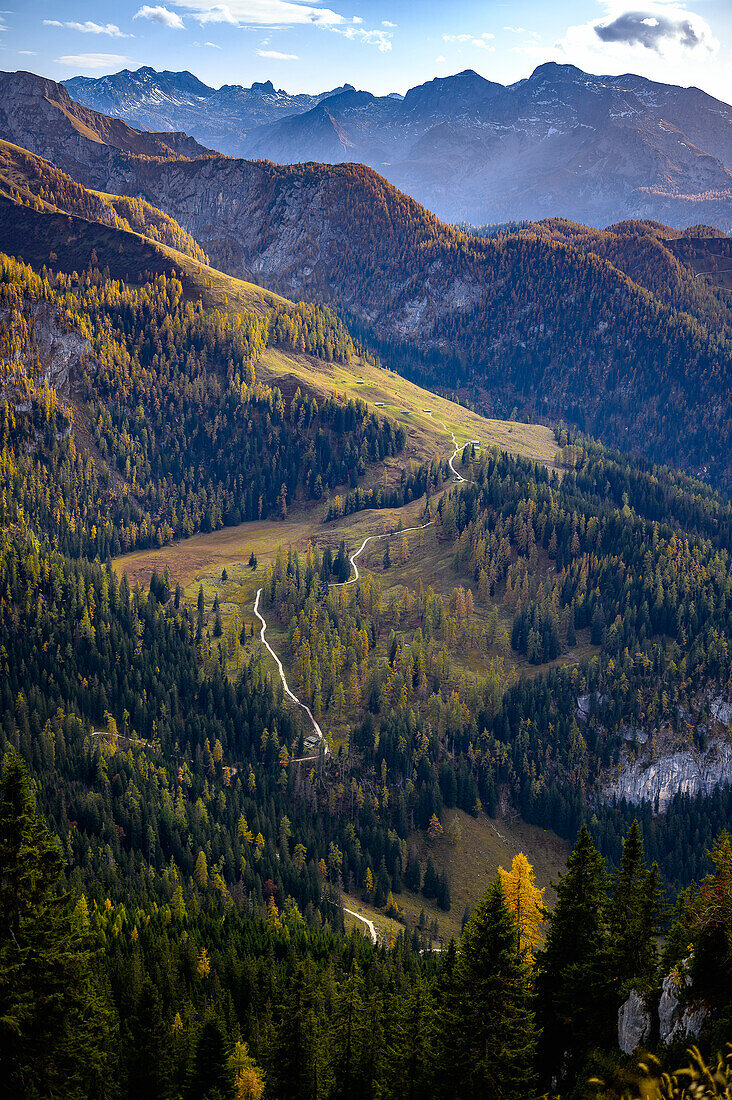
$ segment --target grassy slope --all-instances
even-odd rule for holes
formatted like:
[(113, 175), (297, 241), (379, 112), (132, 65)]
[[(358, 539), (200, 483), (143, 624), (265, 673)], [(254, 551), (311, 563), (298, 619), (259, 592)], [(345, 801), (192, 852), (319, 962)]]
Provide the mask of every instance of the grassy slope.
[[(436, 919), (438, 926), (438, 936), (434, 943), (446, 942), (453, 936), (459, 936), (466, 906), (473, 907), (501, 866), (508, 869), (515, 854), (522, 850), (533, 865), (538, 887), (545, 888), (544, 901), (551, 908), (556, 896), (552, 885), (564, 871), (569, 850), (567, 845), (550, 831), (528, 825), (519, 819), (493, 821), (482, 813), (474, 818), (460, 810), (452, 809), (444, 812), (445, 825), (457, 818), (461, 833), (460, 843), (453, 848), (446, 839), (434, 845), (429, 845), (423, 834), (415, 833), (409, 841), (418, 847), (423, 874), (428, 854), (439, 870), (446, 869), (450, 880), (451, 908), (447, 913), (439, 909), (436, 903), (405, 889), (394, 898), (404, 916), (404, 926), (390, 919), (381, 911), (363, 901), (360, 894), (346, 895), (343, 903), (374, 922), (378, 932), (388, 938), (393, 937), (406, 926), (409, 930), (418, 927), (421, 911), (425, 915), (428, 928)], [(369, 932), (361, 921), (351, 917), (346, 922), (347, 931), (354, 927), (365, 935)]]
[[(349, 366), (330, 364), (304, 356), (289, 355), (272, 348), (266, 350), (256, 371), (263, 382), (282, 387), (284, 393), (292, 393), (297, 385), (323, 395), (334, 391), (362, 398), (373, 408), (408, 426), (408, 441), (404, 452), (388, 463), (400, 467), (437, 456), (448, 457), (454, 449), (449, 431), (453, 431), (460, 446), (472, 438), (559, 469), (559, 451), (552, 431), (545, 426), (490, 420), (417, 386), (386, 369), (358, 361)], [(195, 536), (162, 548), (138, 551), (118, 557), (115, 564), (141, 583), (147, 582), (154, 567), (160, 572), (168, 565), (173, 581), (186, 584), (239, 562), (253, 550), (262, 562), (275, 553), (278, 545), (305, 546), (309, 540), (337, 545), (342, 537), (355, 548), (366, 535), (392, 528), (401, 520), (406, 528), (420, 516), (424, 499), (397, 509), (367, 510), (326, 524), (327, 501), (292, 507), (286, 521), (262, 520)], [(374, 476), (382, 477), (383, 468), (378, 466)], [(221, 275), (226, 284), (238, 282)], [(384, 409), (375, 408), (383, 400)], [(430, 408), (432, 415), (421, 410)]]

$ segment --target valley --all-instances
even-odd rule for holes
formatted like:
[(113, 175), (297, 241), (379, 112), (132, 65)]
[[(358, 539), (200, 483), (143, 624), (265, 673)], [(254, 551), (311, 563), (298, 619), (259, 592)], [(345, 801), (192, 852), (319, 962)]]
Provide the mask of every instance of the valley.
[[(212, 88), (189, 73), (143, 69), (61, 82), (24, 72), (0, 74), (0, 1061), (10, 1100), (493, 1100), (708, 1099), (713, 1058), (732, 1032), (732, 558), (731, 241), (726, 220), (729, 107), (698, 91), (549, 63), (510, 86), (466, 72), (381, 98), (346, 87), (291, 96), (268, 82)], [(145, 6), (130, 26), (46, 22), (48, 34), (104, 34), (136, 50), (148, 31), (185, 34), (190, 14)], [(447, 180), (423, 171), (437, 147), (450, 168), (449, 225), (406, 192), (446, 195)], [(494, 224), (493, 185), (539, 220)], [(694, 1043), (702, 1090), (665, 1083)], [(303, 159), (317, 138), (325, 164), (240, 159), (242, 150)], [(361, 50), (371, 32), (338, 18), (331, 27)], [(340, 144), (389, 174), (342, 160)], [(587, 225), (567, 218), (580, 194)], [(562, 175), (562, 156), (592, 168)], [(720, 1054), (716, 1082), (727, 1087), (730, 1069)], [(469, 134), (473, 159), (455, 156)]]

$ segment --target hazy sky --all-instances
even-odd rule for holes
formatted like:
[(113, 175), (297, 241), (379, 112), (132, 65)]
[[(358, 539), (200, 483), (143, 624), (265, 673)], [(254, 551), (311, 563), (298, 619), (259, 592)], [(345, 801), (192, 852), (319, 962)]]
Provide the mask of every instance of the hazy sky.
[(142, 4), (137, 0), (15, 0), (15, 9), (1, 12), (3, 69), (25, 68), (59, 79), (78, 74), (96, 75), (146, 65), (161, 69), (189, 69), (212, 86), (269, 79), (289, 91), (319, 91), (347, 82), (380, 94), (399, 91), (437, 76), (471, 68), (489, 78), (508, 84), (528, 75), (536, 65), (548, 60), (570, 62), (590, 72), (612, 74), (636, 72), (657, 80), (686, 85), (694, 84), (723, 99), (732, 102), (732, 0), (695, 0), (689, 5), (669, 0), (512, 0), (329, 0), (323, 4), (293, 0), (167, 0)]

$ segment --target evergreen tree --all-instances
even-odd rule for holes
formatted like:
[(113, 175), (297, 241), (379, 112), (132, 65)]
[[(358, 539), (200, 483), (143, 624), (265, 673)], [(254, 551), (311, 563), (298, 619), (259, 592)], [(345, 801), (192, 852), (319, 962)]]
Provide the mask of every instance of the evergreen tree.
[(163, 1005), (158, 990), (148, 977), (144, 983), (135, 1008), (126, 1023), (128, 1057), (127, 1074), (127, 1089), (130, 1096), (136, 1100), (155, 1100), (168, 1094), (168, 1036), (164, 1021)]
[(458, 979), (458, 953), (455, 940), (451, 939), (444, 953), (440, 956), (437, 974), (433, 988), (429, 1051), (432, 1073), (432, 1094), (440, 1100), (451, 1100), (455, 1095), (455, 1076), (464, 1052), (462, 1047), (461, 990)]
[(353, 1097), (367, 1096), (369, 1083), (363, 1062), (363, 1052), (366, 1041), (367, 1021), (363, 998), (363, 980), (358, 963), (354, 960), (349, 973), (338, 990), (332, 1020), (330, 1046), (333, 1051), (334, 1095)]
[(199, 1036), (194, 1063), (187, 1086), (187, 1100), (233, 1100), (233, 1073), (229, 1061), (229, 1054), (220, 1024), (215, 1020), (209, 1020), (204, 1025)]
[(612, 878), (608, 912), (610, 967), (621, 998), (625, 997), (632, 987), (644, 993), (652, 988), (658, 977), (658, 956), (656, 941), (662, 918), (662, 901), (659, 871), (655, 863), (651, 869), (646, 866), (642, 836), (639, 824), (636, 818), (631, 825), (623, 844), (620, 866)]
[(495, 880), (477, 905), (461, 939), (456, 970), (460, 1009), (459, 1066), (455, 1067), (455, 1095), (468, 1100), (515, 1100), (525, 1100), (533, 1092), (536, 1030), (532, 1001), (531, 974), (526, 958), (516, 952), (517, 929), (515, 921), (506, 904), (500, 881)]
[(429, 1033), (429, 1002), (422, 982), (418, 977), (408, 992), (399, 999), (396, 1008), (396, 1019), (391, 1041), (388, 1047), (386, 1063), (387, 1075), (387, 1095), (395, 1100), (412, 1100), (429, 1094), (431, 1071), (427, 1052)]
[(608, 966), (608, 941), (604, 918), (606, 903), (606, 870), (604, 861), (596, 849), (587, 828), (583, 825), (567, 865), (567, 871), (558, 884), (555, 908), (547, 916), (548, 923), (545, 943), (536, 960), (539, 1021), (542, 1031), (540, 1065), (547, 1080), (556, 1077), (564, 1081), (574, 1079), (592, 1048), (610, 1043), (615, 1015), (615, 1003), (612, 993), (612, 979)]
[(61, 888), (63, 859), (60, 848), (37, 811), (25, 765), (13, 749), (6, 752), (0, 782), (0, 1062), (3, 1091), (7, 1097), (50, 1099), (56, 1098), (101, 1097), (112, 1091), (107, 1052), (112, 1049), (111, 1018), (96, 983), (96, 963), (88, 933), (69, 911), (69, 896)]
[(320, 1039), (315, 987), (310, 960), (297, 964), (279, 1019), (274, 1038), (272, 1057), (267, 1076), (268, 1084), (277, 1100), (311, 1100), (319, 1096), (319, 1083), (323, 1075), (323, 1067), (320, 1055)]
[(428, 856), (422, 889), (423, 895), (428, 898), (436, 898), (438, 891), (438, 877), (431, 856)]

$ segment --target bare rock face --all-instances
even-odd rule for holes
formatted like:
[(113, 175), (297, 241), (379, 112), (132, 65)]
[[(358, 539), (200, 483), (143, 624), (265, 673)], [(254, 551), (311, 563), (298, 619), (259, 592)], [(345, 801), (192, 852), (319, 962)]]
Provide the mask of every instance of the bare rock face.
[[(40, 386), (44, 385), (66, 396), (79, 385), (82, 360), (91, 346), (89, 341), (74, 330), (65, 328), (55, 313), (44, 302), (32, 305), (30, 317), (32, 333), (30, 346), (18, 352), (17, 359), (30, 373), (35, 375), (34, 382)], [(0, 400), (12, 399), (17, 384), (11, 371), (6, 380), (4, 388), (0, 390)], [(30, 412), (31, 402), (22, 401), (14, 405), (16, 412)], [(8, 324), (8, 313), (0, 314), (0, 324)]]
[(657, 799), (659, 812), (663, 812), (672, 798), (678, 793), (710, 795), (717, 786), (732, 784), (732, 743), (716, 738), (704, 753), (690, 749), (663, 754), (650, 763), (638, 760), (625, 765), (617, 776), (605, 789), (606, 797), (638, 804), (645, 800), (653, 802)]
[(701, 1001), (694, 1001), (688, 1004), (683, 1004), (680, 997), (683, 988), (689, 981), (687, 968), (683, 967), (681, 973), (671, 973), (664, 979), (658, 1012), (659, 1018), (659, 1034), (662, 1043), (669, 1043), (677, 1038), (697, 1038), (708, 1015), (707, 1006)]
[(726, 701), (720, 697), (712, 701), (710, 708), (712, 716), (721, 723), (732, 729), (732, 704)]
[(67, 394), (75, 385), (78, 377), (78, 370), (81, 359), (91, 346), (89, 341), (74, 330), (66, 330), (60, 326), (57, 317), (47, 310), (37, 308), (35, 319), (35, 337), (39, 355), (44, 371), (44, 382), (50, 388)]
[(618, 1013), (618, 1045), (625, 1054), (631, 1054), (648, 1039), (651, 1029), (651, 1018), (643, 997), (636, 990), (632, 990), (626, 1001), (621, 1006)]

